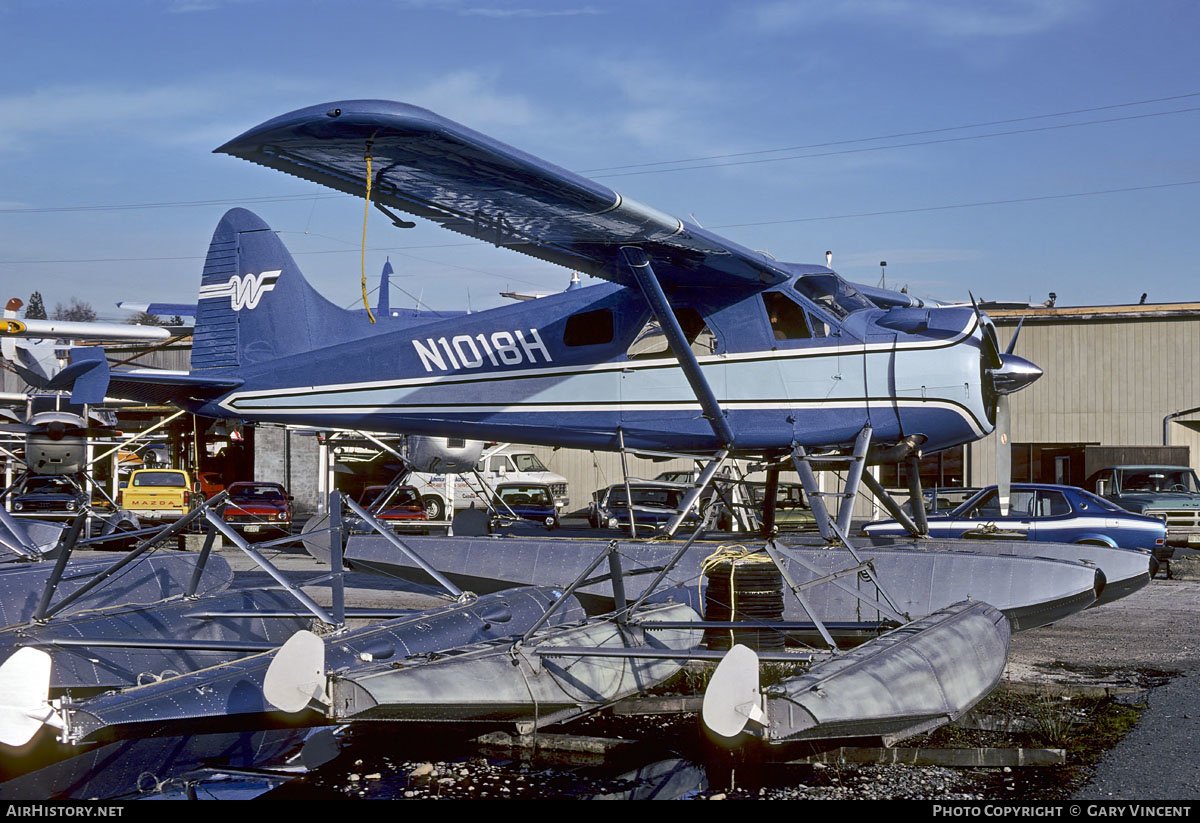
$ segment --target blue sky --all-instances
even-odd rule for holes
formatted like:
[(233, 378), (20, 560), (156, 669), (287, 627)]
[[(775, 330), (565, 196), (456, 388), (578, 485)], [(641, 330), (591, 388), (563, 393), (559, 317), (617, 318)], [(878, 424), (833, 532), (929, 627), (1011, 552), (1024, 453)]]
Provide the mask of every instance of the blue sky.
[[(880, 260), (888, 260), (888, 284), (947, 299), (1042, 299), (1055, 290), (1061, 305), (1200, 299), (1197, 293), (1200, 93), (1200, 6), (1190, 0), (990, 2), (847, 0), (843, 2), (551, 2), (250, 0), (0, 0), (0, 284), (5, 298), (41, 290), (49, 307), (78, 295), (112, 318), (116, 299), (193, 301), (208, 238), (226, 207), (246, 205), (277, 230), (317, 289), (344, 306), (358, 299), (363, 202), (211, 151), (253, 125), (300, 106), (373, 96), (419, 104), (548, 160), (595, 177), (623, 193), (791, 262), (819, 262), (833, 249), (835, 269), (853, 281), (877, 283)], [(399, 273), (392, 304), (477, 309), (500, 304), (505, 288), (550, 290), (566, 286), (567, 271), (423, 225), (402, 232), (374, 213), (367, 228), (367, 270), (372, 282), (388, 256)]]

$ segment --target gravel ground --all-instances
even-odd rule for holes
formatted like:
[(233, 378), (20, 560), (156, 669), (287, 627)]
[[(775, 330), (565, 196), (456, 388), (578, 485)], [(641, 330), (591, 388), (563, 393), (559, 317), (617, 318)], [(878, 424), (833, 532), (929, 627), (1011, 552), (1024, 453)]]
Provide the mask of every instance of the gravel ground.
[(1130, 799), (1175, 800), (1200, 799), (1200, 778), (1193, 763), (1200, 741), (1200, 605), (1200, 577), (1188, 563), (1179, 563), (1175, 571), (1177, 579), (1159, 579), (1125, 599), (1075, 615), (1056, 624), (1014, 636), (1007, 678), (1028, 681), (1088, 682), (1121, 685), (1136, 683), (1145, 672), (1167, 675), (1171, 678), (1150, 691), (1147, 710), (1131, 733), (1099, 761), (1091, 780), (1076, 793), (1079, 799)]

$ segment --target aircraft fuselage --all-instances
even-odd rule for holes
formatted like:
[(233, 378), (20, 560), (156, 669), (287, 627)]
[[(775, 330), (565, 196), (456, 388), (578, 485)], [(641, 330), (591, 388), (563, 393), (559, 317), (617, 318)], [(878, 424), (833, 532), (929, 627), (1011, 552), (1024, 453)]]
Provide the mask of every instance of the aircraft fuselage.
[[(720, 446), (674, 356), (650, 326), (645, 300), (635, 289), (603, 283), (515, 305), (418, 324), (384, 317), (372, 334), (323, 349), (275, 358), (266, 339), (253, 348), (261, 360), (236, 371), (246, 382), (235, 391), (195, 409), (200, 414), (253, 420), (604, 449), (617, 448), (619, 427), (627, 447), (710, 451)], [(760, 292), (714, 308), (700, 292), (671, 300), (677, 315), (690, 311), (698, 361), (735, 435), (735, 449), (750, 452), (787, 448), (793, 441), (809, 447), (845, 445), (869, 422), (876, 442), (894, 442), (909, 434), (925, 434), (927, 452), (977, 439), (992, 429), (981, 388), (980, 320), (970, 308), (862, 309), (840, 317), (798, 294), (794, 280), (774, 288), (803, 309), (807, 323), (782, 340)]]

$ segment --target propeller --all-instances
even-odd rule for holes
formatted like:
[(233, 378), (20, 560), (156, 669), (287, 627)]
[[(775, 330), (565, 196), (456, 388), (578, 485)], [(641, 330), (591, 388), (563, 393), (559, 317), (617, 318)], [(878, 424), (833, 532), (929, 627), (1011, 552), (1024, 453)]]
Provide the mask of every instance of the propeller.
[(985, 400), (995, 426), (998, 500), (1001, 516), (1008, 516), (1011, 493), (1011, 414), (1009, 402), (1010, 395), (1025, 388), (1042, 376), (1043, 370), (1032, 362), (1013, 353), (1024, 321), (1022, 317), (1007, 348), (1001, 354), (994, 324), (981, 313), (972, 294), (971, 300), (982, 330), (981, 352)]

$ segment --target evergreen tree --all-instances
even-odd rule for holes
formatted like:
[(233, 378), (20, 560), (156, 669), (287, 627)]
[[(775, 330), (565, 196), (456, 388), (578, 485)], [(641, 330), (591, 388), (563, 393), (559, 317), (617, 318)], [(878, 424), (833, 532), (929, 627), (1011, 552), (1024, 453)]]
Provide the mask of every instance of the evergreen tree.
[(25, 312), (25, 319), (38, 319), (43, 320), (47, 319), (47, 315), (43, 299), (39, 291), (34, 291), (30, 297)]

